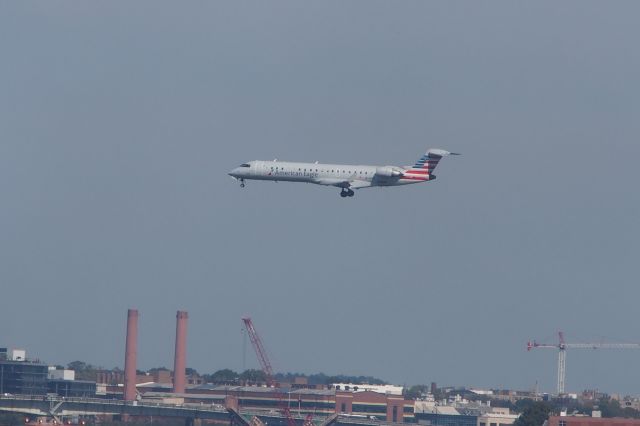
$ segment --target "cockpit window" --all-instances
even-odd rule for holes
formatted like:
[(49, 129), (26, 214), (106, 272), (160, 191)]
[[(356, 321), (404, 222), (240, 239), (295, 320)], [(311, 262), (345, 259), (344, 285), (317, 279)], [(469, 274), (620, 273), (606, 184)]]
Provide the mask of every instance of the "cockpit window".
[(249, 165), (251, 164), (245, 163), (242, 164), (238, 167), (247, 167), (247, 168), (251, 166)]

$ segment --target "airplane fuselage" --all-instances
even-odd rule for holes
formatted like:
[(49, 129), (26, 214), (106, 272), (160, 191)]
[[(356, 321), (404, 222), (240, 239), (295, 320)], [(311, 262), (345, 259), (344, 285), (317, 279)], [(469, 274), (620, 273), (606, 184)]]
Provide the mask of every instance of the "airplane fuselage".
[(404, 177), (398, 169), (396, 173), (376, 173), (381, 169), (392, 166), (379, 166), (334, 164), (287, 162), (279, 161), (252, 161), (248, 163), (250, 167), (238, 167), (231, 172), (232, 176), (243, 179), (300, 182), (333, 185), (340, 182), (358, 181), (362, 183), (370, 183), (366, 186), (384, 186), (416, 183), (430, 180), (428, 175), (421, 176), (415, 175)]
[(241, 182), (241, 186), (245, 185), (245, 180), (259, 180), (300, 182), (331, 186), (342, 188), (341, 196), (354, 196), (353, 190), (378, 186), (394, 186), (411, 184), (430, 181), (436, 178), (433, 171), (442, 157), (453, 153), (438, 149), (431, 149), (418, 160), (414, 166), (399, 167), (395, 166), (382, 166), (335, 164), (274, 161), (251, 161), (233, 169), (229, 174)]

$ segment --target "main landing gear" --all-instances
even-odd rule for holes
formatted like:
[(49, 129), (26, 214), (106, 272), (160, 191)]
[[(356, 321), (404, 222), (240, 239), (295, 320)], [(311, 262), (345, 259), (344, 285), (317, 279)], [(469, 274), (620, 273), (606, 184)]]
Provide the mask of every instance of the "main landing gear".
[(340, 191), (340, 196), (344, 198), (345, 197), (353, 197), (355, 194), (353, 190), (349, 189), (343, 188), (341, 192)]

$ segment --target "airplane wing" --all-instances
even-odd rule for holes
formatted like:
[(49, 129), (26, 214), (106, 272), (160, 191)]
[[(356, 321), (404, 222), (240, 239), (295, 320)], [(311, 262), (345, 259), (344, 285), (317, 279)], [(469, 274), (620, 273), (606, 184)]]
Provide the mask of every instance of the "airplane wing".
[(360, 189), (371, 186), (371, 182), (366, 181), (362, 180), (348, 180), (332, 178), (319, 178), (314, 180), (314, 183), (321, 185), (334, 186), (342, 188)]

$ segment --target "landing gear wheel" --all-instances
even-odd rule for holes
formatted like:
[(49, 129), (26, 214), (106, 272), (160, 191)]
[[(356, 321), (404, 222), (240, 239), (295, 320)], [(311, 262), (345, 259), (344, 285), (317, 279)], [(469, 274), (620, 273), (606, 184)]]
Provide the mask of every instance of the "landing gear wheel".
[(348, 193), (346, 191), (342, 190), (340, 193), (340, 196), (343, 197), (343, 198), (348, 196)]
[(240, 187), (243, 188), (245, 187), (245, 183), (244, 179), (240, 179)]
[(352, 197), (355, 195), (354, 191), (349, 189), (347, 192), (347, 196)]

